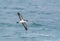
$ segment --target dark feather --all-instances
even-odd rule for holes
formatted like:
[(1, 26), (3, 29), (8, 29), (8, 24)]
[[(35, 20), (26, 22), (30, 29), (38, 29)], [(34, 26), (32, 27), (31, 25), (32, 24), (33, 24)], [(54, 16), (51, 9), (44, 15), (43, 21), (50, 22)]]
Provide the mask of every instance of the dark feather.
[(27, 28), (27, 24), (26, 23), (22, 23), (23, 27), (24, 25), (25, 30), (29, 30)]
[(17, 15), (18, 14), (20, 20), (24, 19), (23, 18), (22, 16), (18, 11)]

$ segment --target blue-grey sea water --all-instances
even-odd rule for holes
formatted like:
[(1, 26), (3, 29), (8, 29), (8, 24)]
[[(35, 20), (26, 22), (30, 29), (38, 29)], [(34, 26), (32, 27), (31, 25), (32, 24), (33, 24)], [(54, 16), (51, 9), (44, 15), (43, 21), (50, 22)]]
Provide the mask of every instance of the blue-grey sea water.
[[(60, 41), (60, 0), (0, 0), (0, 41)], [(27, 22), (28, 30), (27, 31), (25, 30), (21, 23), (17, 23), (19, 24), (15, 23), (20, 20), (19, 19), (17, 13), (18, 12), (22, 13), (20, 14), (25, 18), (23, 19), (27, 19), (29, 21)]]

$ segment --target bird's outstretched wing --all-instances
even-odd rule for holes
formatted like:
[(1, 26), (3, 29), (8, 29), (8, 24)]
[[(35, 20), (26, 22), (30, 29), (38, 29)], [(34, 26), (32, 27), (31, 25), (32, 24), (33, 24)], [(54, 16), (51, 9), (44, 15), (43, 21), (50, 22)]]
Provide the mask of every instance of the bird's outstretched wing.
[(28, 30), (27, 25), (26, 23), (22, 23), (23, 27), (24, 25), (25, 30)]
[(23, 18), (22, 16), (18, 11), (17, 15), (18, 15), (20, 20), (24, 19)]

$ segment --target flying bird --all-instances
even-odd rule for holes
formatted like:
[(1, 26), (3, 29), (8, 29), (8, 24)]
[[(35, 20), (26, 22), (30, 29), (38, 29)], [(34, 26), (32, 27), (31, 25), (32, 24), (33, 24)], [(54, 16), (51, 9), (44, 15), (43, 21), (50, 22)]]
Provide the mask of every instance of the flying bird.
[(28, 30), (26, 22), (29, 21), (24, 19), (23, 19), (22, 15), (18, 12), (17, 14), (19, 18), (19, 22), (16, 23), (20, 23), (24, 26), (25, 30)]

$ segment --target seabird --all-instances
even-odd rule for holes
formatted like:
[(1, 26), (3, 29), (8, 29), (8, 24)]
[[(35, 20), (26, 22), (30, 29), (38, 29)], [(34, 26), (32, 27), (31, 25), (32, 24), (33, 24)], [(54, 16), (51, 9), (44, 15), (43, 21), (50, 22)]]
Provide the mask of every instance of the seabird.
[(19, 18), (20, 21), (18, 22), (16, 23), (20, 23), (19, 22), (22, 23), (23, 27), (24, 25), (25, 30), (29, 30), (27, 28), (27, 23), (26, 25), (27, 20), (23, 19), (22, 15), (18, 12), (17, 14)]

